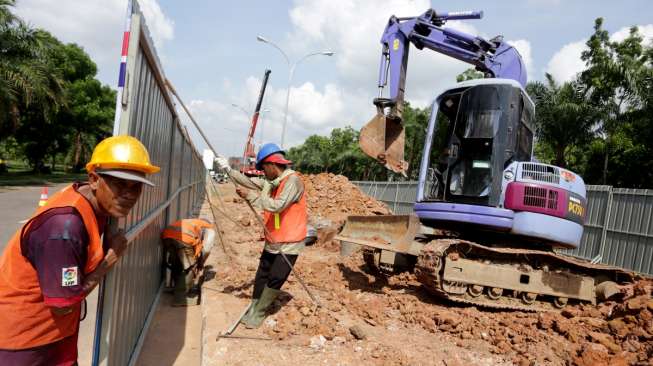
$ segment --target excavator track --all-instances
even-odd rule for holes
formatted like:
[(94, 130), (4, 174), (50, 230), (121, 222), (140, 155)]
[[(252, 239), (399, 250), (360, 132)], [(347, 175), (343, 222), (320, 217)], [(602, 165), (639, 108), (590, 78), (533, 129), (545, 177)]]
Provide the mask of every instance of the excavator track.
[(535, 285), (520, 284), (522, 291), (517, 291), (508, 284), (505, 289), (496, 283), (492, 286), (484, 285), (482, 276), (466, 281), (464, 274), (454, 281), (447, 280), (445, 267), (449, 266), (448, 271), (464, 267), (458, 266), (464, 262), (481, 273), (504, 269), (526, 273), (533, 273), (549, 278), (568, 276), (573, 280), (578, 280), (594, 291), (594, 283), (609, 281), (619, 285), (634, 281), (634, 274), (618, 268), (585, 262), (569, 257), (546, 251), (500, 247), (489, 247), (465, 240), (444, 238), (433, 240), (424, 246), (418, 257), (415, 267), (415, 273), (418, 279), (427, 290), (436, 296), (459, 303), (502, 310), (514, 310), (534, 312), (541, 311), (560, 311), (567, 303), (594, 302), (594, 298), (577, 299), (572, 296), (553, 296), (549, 293), (540, 293), (541, 288)]

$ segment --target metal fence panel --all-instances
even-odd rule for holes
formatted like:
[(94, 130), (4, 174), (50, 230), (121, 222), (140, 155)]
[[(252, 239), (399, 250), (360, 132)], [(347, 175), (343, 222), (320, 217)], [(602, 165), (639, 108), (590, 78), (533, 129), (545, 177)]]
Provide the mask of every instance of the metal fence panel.
[(148, 149), (152, 162), (161, 167), (161, 172), (150, 177), (157, 187), (145, 187), (141, 197), (127, 217), (111, 224), (125, 230), (130, 244), (125, 255), (105, 278), (100, 290), (93, 361), (93, 365), (126, 365), (136, 360), (134, 352), (148, 317), (152, 313), (162, 282), (162, 252), (159, 239), (162, 228), (181, 217), (186, 217), (199, 208), (204, 198), (205, 171), (200, 156), (180, 123), (174, 105), (165, 85), (165, 79), (137, 3), (130, 3), (130, 34), (125, 76), (121, 74), (125, 81), (123, 90), (119, 90), (116, 125), (113, 133), (127, 134), (137, 137)]
[(580, 246), (572, 250), (565, 250), (559, 251), (565, 254), (589, 260), (599, 259), (601, 248), (605, 234), (605, 221), (608, 213), (611, 196), (611, 186), (593, 186), (591, 185), (586, 187), (587, 191), (587, 205), (586, 220)]
[(384, 202), (394, 214), (408, 214), (413, 212), (413, 206), (417, 196), (417, 181), (397, 182), (384, 182), (362, 181), (353, 181), (352, 183), (356, 185), (366, 194), (373, 197), (378, 200)]
[(651, 222), (653, 218), (653, 190), (615, 188), (612, 192), (612, 206), (611, 213), (607, 221), (607, 231), (605, 241), (605, 252), (603, 256), (603, 262), (618, 266), (644, 273), (653, 273), (653, 226)]
[[(583, 236), (579, 248), (572, 250), (560, 250), (560, 253), (629, 269), (642, 273), (653, 274), (653, 190), (614, 188), (610, 186), (602, 186), (588, 185), (587, 190), (587, 210)], [(417, 196), (417, 182), (387, 182), (353, 181), (363, 192), (385, 203), (396, 214), (405, 214), (413, 212), (413, 206)]]

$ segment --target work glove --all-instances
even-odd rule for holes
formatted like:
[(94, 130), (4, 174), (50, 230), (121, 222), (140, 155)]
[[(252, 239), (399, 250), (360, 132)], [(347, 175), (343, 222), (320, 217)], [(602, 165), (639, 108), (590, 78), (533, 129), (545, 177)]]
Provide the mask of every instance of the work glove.
[(308, 226), (307, 224), (307, 235), (305, 239), (304, 240), (304, 244), (307, 246), (312, 246), (318, 239), (318, 233), (316, 228), (309, 224)]
[(229, 167), (228, 159), (220, 155), (217, 155), (216, 159), (215, 157), (215, 162), (218, 168), (227, 174), (231, 169), (230, 165)]

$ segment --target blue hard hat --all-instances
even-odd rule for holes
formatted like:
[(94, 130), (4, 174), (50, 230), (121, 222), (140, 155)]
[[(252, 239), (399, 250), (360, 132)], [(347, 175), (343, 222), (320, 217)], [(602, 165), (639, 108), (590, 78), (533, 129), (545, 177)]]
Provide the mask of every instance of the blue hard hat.
[(256, 170), (262, 170), (262, 161), (269, 156), (276, 153), (282, 153), (285, 157), (285, 151), (282, 150), (277, 144), (273, 143), (268, 143), (263, 145), (260, 149), (257, 154), (256, 161)]

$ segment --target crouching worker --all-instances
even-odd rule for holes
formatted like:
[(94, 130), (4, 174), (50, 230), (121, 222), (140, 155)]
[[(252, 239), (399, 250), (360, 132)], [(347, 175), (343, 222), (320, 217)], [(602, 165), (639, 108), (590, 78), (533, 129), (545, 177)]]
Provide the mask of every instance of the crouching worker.
[(168, 255), (167, 265), (170, 269), (174, 284), (174, 291), (173, 306), (182, 306), (197, 305), (199, 298), (193, 298), (193, 289), (199, 280), (205, 262), (213, 246), (216, 232), (213, 228), (213, 224), (203, 219), (183, 219), (177, 221), (165, 228), (161, 236), (165, 251)]
[(231, 169), (226, 158), (218, 155), (216, 162), (219, 168), (227, 172), (232, 179), (242, 186), (237, 189), (238, 195), (264, 211), (265, 235), (265, 246), (261, 256), (255, 278), (250, 310), (241, 321), (248, 328), (258, 328), (265, 318), (266, 310), (278, 296), (281, 288), (292, 270), (280, 253), (284, 253), (286, 257), (293, 265), (308, 241), (313, 242), (315, 238), (308, 238), (307, 231), (308, 218), (303, 181), (289, 166), (292, 162), (285, 159), (284, 152), (277, 144), (269, 143), (261, 147), (257, 155), (256, 168), (265, 172), (265, 179), (249, 178), (238, 172)]
[(104, 140), (95, 147), (90, 161), (86, 166), (89, 182), (72, 184), (57, 193), (26, 222), (9, 241), (0, 260), (0, 365), (77, 365), (77, 342), (82, 302), (117, 261), (127, 247), (127, 241), (123, 233), (102, 236), (108, 218), (125, 217), (140, 197), (143, 184), (154, 186), (145, 176), (160, 170), (151, 164), (147, 150), (137, 139), (129, 136), (114, 136)]

